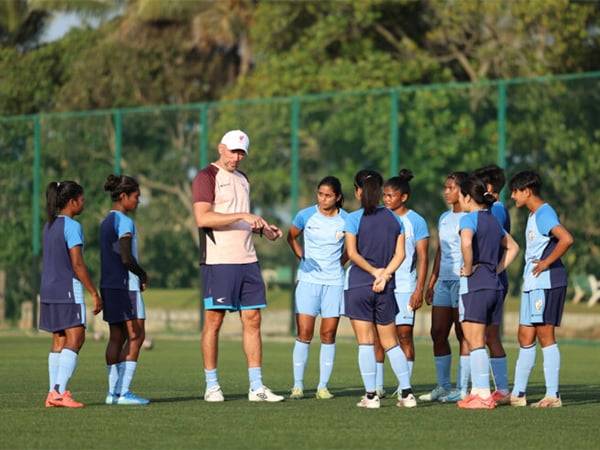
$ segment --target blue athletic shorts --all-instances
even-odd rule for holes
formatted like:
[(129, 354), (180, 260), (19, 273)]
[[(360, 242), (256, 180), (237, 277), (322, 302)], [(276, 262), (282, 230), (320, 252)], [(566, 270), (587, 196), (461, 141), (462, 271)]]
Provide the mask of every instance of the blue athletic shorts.
[(522, 293), (520, 312), (520, 325), (531, 326), (535, 324), (547, 324), (556, 326), (560, 326), (566, 295), (566, 287), (559, 287), (551, 289), (540, 289)]
[(438, 280), (435, 285), (432, 305), (438, 307), (445, 307), (458, 308), (459, 300), (459, 290), (460, 284), (459, 280)]
[(82, 303), (40, 303), (39, 329), (53, 333), (75, 327), (86, 325), (86, 306)]
[(463, 294), (461, 294), (459, 300), (459, 320), (462, 321), (481, 323), (486, 325), (497, 324), (501, 323), (496, 321), (502, 314), (502, 294), (501, 290), (483, 289)]
[(399, 311), (395, 318), (395, 325), (405, 325), (414, 326), (415, 312), (409, 306), (409, 301), (412, 293), (399, 292), (395, 292), (395, 297)]
[(344, 295), (343, 285), (338, 286), (324, 285), (300, 281), (297, 284), (295, 292), (295, 310), (296, 314), (306, 314), (314, 317), (320, 314), (323, 318), (339, 317), (341, 312)]
[(361, 320), (371, 322), (382, 325), (393, 323), (398, 312), (398, 307), (395, 299), (393, 290), (389, 289), (381, 293), (374, 293), (370, 285), (347, 289), (344, 293), (344, 315), (353, 320)]
[(266, 297), (265, 288), (259, 264), (255, 262), (246, 264), (229, 264), (201, 265), (201, 272), (204, 308), (208, 310), (225, 310), (234, 311), (254, 309), (260, 309), (266, 307)]
[(117, 289), (101, 288), (101, 295), (103, 302), (103, 320), (110, 324), (114, 324), (136, 319), (145, 319), (145, 307), (141, 293), (138, 291), (132, 291), (121, 289)]

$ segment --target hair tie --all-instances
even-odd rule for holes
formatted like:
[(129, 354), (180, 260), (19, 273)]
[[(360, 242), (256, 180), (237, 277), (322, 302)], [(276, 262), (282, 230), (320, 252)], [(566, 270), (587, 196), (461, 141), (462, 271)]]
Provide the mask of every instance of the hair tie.
[(61, 183), (59, 182), (57, 182), (57, 188), (59, 188)]

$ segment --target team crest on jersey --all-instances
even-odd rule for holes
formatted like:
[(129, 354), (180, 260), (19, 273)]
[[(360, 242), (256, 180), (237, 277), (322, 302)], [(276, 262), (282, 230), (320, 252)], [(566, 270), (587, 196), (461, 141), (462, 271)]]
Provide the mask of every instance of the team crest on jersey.
[(344, 238), (345, 232), (340, 230), (341, 231), (337, 231), (335, 237), (337, 241), (338, 241)]
[(536, 235), (534, 231), (533, 230), (529, 230), (527, 234), (527, 238), (529, 241), (533, 241), (535, 239)]
[(536, 300), (535, 303), (535, 308), (538, 312), (542, 310), (543, 304), (543, 299), (539, 298), (541, 299)]

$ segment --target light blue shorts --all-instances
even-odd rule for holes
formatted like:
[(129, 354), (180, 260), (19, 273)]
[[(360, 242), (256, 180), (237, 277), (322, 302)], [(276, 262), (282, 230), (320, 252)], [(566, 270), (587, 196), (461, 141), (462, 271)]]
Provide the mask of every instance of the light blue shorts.
[(459, 292), (460, 280), (438, 280), (435, 285), (433, 299), (433, 306), (442, 307), (458, 308), (459, 300)]
[(409, 306), (409, 301), (412, 293), (402, 292), (394, 292), (396, 301), (399, 311), (395, 319), (395, 325), (405, 325), (414, 326), (415, 313)]
[(343, 307), (344, 291), (343, 286), (336, 286), (316, 284), (307, 282), (298, 281), (295, 292), (295, 310), (296, 314), (306, 314), (314, 317), (320, 314), (322, 318), (340, 317)]

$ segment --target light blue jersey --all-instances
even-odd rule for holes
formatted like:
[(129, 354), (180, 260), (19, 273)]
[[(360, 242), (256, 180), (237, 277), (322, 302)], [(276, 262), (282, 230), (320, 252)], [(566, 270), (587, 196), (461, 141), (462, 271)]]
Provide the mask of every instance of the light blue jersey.
[(462, 265), (462, 259), (461, 244), (459, 232), (460, 219), (466, 214), (463, 212), (456, 213), (452, 211), (446, 211), (440, 217), (438, 226), (439, 238), (439, 243), (441, 251), (439, 274), (438, 280), (454, 280), (458, 281), (460, 278), (460, 269)]
[(554, 249), (558, 240), (552, 236), (551, 231), (553, 228), (560, 225), (558, 217), (554, 209), (549, 205), (545, 203), (534, 212), (529, 215), (526, 228), (526, 244), (523, 292), (527, 292), (539, 289), (548, 289), (567, 286), (567, 275), (566, 270), (560, 259), (556, 261), (545, 271), (534, 277), (532, 273), (534, 267), (537, 262), (547, 257)]
[(395, 215), (400, 221), (405, 231), (405, 259), (395, 273), (396, 292), (405, 293), (411, 293), (415, 291), (417, 279), (416, 262), (417, 260), (416, 247), (417, 242), (430, 236), (425, 219), (413, 210), (409, 210), (405, 215), (401, 216)]
[(303, 231), (304, 245), (304, 257), (299, 265), (297, 277), (299, 281), (322, 285), (343, 286), (344, 282), (344, 275), (341, 260), (344, 243), (344, 224), (348, 212), (340, 209), (338, 214), (332, 217), (325, 216), (319, 212), (318, 206), (314, 205), (298, 212), (293, 221), (293, 226)]

